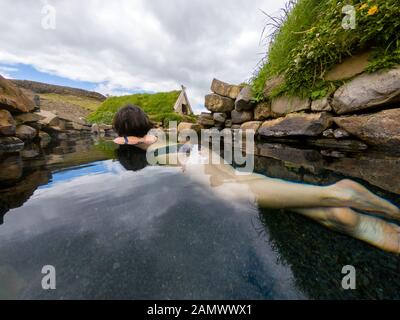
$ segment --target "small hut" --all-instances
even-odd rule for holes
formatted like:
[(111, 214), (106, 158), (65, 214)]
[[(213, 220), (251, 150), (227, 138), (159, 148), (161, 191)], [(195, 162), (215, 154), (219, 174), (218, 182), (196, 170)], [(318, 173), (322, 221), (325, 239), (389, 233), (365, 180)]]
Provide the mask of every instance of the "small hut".
[(181, 93), (178, 98), (174, 106), (174, 112), (181, 115), (192, 115), (194, 114), (192, 109), (188, 98), (186, 93), (186, 89), (182, 84), (182, 89)]

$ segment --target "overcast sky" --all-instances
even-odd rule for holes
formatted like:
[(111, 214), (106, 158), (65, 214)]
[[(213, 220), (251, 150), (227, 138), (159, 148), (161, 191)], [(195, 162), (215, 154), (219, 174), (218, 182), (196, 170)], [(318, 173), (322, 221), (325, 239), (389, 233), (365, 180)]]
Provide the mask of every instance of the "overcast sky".
[[(198, 113), (204, 103), (204, 95), (208, 93), (213, 77), (234, 83), (240, 83), (249, 79), (266, 46), (259, 41), (266, 18), (260, 10), (275, 14), (284, 6), (285, 0), (80, 0), (0, 0), (0, 75), (41, 81), (44, 75), (54, 76), (78, 87), (91, 88), (103, 93), (120, 94), (138, 91), (164, 91), (177, 90), (183, 83), (188, 89), (189, 97)], [(56, 11), (55, 29), (44, 29), (42, 25), (49, 26), (49, 11), (45, 4), (53, 6)]]

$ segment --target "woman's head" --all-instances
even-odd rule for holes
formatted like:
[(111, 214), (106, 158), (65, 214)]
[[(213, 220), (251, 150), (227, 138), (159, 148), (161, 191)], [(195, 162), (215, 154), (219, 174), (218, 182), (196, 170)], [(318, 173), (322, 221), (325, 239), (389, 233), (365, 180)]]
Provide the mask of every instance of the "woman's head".
[(115, 116), (113, 121), (113, 125), (114, 129), (119, 136), (129, 136), (144, 137), (153, 127), (153, 125), (144, 111), (140, 107), (132, 105), (127, 105), (120, 109)]

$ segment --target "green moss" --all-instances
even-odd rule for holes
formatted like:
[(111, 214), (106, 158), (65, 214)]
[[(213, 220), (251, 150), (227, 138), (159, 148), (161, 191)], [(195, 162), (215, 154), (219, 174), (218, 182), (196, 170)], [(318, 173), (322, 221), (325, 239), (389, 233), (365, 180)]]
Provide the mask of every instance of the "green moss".
[[(322, 95), (318, 88), (323, 80), (323, 76), (330, 68), (339, 63), (345, 58), (367, 49), (372, 49), (374, 53), (368, 71), (374, 71), (400, 64), (400, 5), (398, 0), (349, 0), (345, 1), (333, 0), (299, 0), (292, 10), (274, 37), (264, 64), (257, 72), (252, 82), (255, 94), (255, 99), (259, 100), (263, 98), (262, 92), (267, 79), (277, 75), (285, 75), (285, 84), (273, 94), (288, 94), (312, 97)], [(346, 4), (355, 6), (357, 24), (355, 29), (346, 30), (342, 26), (343, 17), (342, 9)], [(372, 10), (376, 6), (377, 10)], [(329, 83), (324, 83), (329, 87)]]
[(119, 109), (128, 104), (136, 105), (142, 108), (149, 116), (152, 121), (165, 123), (171, 121), (191, 121), (191, 122), (195, 121), (195, 117), (189, 116), (182, 116), (175, 113), (174, 112), (173, 108), (180, 94), (180, 91), (172, 91), (172, 92), (149, 94), (137, 94), (125, 96), (108, 98), (96, 111), (89, 115), (88, 120), (93, 123), (100, 123), (111, 124), (115, 114)]

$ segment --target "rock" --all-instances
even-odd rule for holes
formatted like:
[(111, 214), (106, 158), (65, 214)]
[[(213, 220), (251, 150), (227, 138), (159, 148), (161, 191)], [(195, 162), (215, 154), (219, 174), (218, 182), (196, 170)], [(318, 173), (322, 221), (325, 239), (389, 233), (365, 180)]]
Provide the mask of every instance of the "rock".
[(263, 121), (273, 117), (273, 114), (271, 110), (271, 104), (268, 102), (262, 102), (257, 105), (254, 110), (254, 119), (258, 121)]
[(205, 97), (205, 105), (207, 109), (213, 112), (220, 112), (218, 113), (231, 112), (234, 108), (234, 102), (235, 101), (230, 98), (224, 97), (220, 95), (216, 94), (210, 94)]
[(326, 138), (334, 138), (334, 129), (328, 129), (329, 130), (326, 130), (323, 132), (323, 136)]
[(54, 127), (56, 127), (60, 125), (60, 119), (54, 113), (47, 111), (43, 111), (43, 110), (38, 113), (37, 114), (43, 118), (38, 122), (41, 124), (45, 126)]
[(379, 106), (382, 106), (398, 102), (400, 102), (400, 68), (396, 68), (388, 71), (382, 71), (369, 74), (364, 74), (357, 77), (353, 80), (339, 88), (334, 95), (332, 106), (335, 112), (341, 115)]
[(35, 111), (40, 111), (41, 104), (41, 100), (39, 95), (34, 95), (34, 101), (35, 107)]
[(246, 111), (251, 110), (255, 107), (252, 101), (252, 88), (249, 86), (245, 86), (240, 92), (235, 102), (235, 110), (240, 111)]
[(258, 131), (258, 130), (262, 124), (262, 122), (260, 121), (248, 121), (250, 122), (246, 122), (241, 125), (241, 129), (244, 131), (249, 131), (251, 130), (255, 132), (256, 134)]
[(226, 119), (225, 126), (227, 128), (231, 128), (233, 124), (231, 119), (227, 120)]
[(72, 128), (73, 130), (82, 131), (91, 131), (91, 127), (84, 125), (74, 122), (71, 122)]
[(25, 125), (19, 125), (16, 129), (16, 137), (24, 141), (29, 141), (34, 139), (37, 135), (37, 130), (29, 126)]
[(238, 96), (242, 88), (241, 86), (233, 85), (231, 85), (216, 79), (213, 79), (212, 85), (211, 87), (211, 91), (218, 95), (230, 98), (235, 100)]
[(298, 97), (281, 96), (275, 99), (273, 99), (271, 109), (274, 114), (280, 115), (284, 115), (296, 112), (301, 111), (309, 110), (311, 104), (309, 99), (302, 99)]
[(92, 125), (91, 129), (91, 133), (94, 134), (100, 134), (100, 129), (98, 124), (96, 123)]
[(263, 123), (259, 130), (259, 134), (264, 137), (277, 137), (300, 136), (318, 136), (323, 133), (326, 129), (330, 127), (332, 123), (332, 118), (330, 114), (326, 113), (317, 113), (315, 114), (292, 114), (285, 116), (287, 117), (267, 121)]
[(14, 118), (18, 124), (28, 124), (36, 122), (38, 122), (43, 119), (45, 118), (36, 113), (23, 113), (25, 114), (20, 114), (15, 116)]
[(210, 113), (201, 113), (200, 117), (199, 115), (198, 123), (201, 125), (206, 127), (210, 127), (214, 126), (215, 122), (214, 123), (213, 115)]
[(240, 130), (241, 129), (241, 125), (233, 124), (231, 127), (232, 130)]
[(97, 125), (99, 126), (100, 130), (109, 131), (109, 130), (113, 130), (113, 126), (112, 125), (102, 124)]
[(51, 141), (51, 136), (45, 132), (41, 131), (39, 131), (38, 136), (40, 140), (40, 145), (42, 148), (46, 148)]
[(284, 76), (276, 76), (267, 80), (265, 84), (264, 91), (264, 97), (269, 98), (272, 92), (277, 88), (283, 84), (284, 80)]
[(16, 129), (16, 123), (13, 118), (9, 111), (5, 110), (0, 110), (0, 135), (6, 136), (10, 136), (15, 135)]
[(372, 114), (343, 117), (334, 118), (334, 122), (341, 128), (370, 145), (381, 147), (400, 147), (400, 109), (391, 109)]
[(29, 146), (25, 146), (24, 148), (21, 152), (21, 157), (27, 159), (31, 159), (36, 157), (40, 155), (40, 150), (37, 144), (30, 144)]
[(24, 142), (19, 139), (15, 137), (0, 137), (0, 151), (9, 152), (17, 152), (22, 150), (24, 146)]
[(311, 106), (311, 110), (315, 112), (324, 112), (322, 111), (330, 112), (332, 111), (332, 107), (331, 106), (328, 98), (326, 96), (325, 98), (313, 101), (312, 102)]
[(245, 111), (241, 112), (234, 110), (233, 110), (231, 114), (232, 122), (234, 124), (241, 124), (245, 122), (252, 121), (253, 119), (253, 112), (251, 111)]
[(33, 101), (32, 101), (25, 95), (23, 93), (15, 84), (1, 76), (0, 77), (0, 108), (5, 109), (13, 113), (28, 112), (33, 111), (35, 106)]
[(10, 181), (17, 180), (21, 178), (23, 174), (23, 164), (19, 155), (11, 154), (13, 155), (6, 155), (5, 157), (1, 157), (0, 160), (0, 181), (4, 182), (5, 181)]
[(201, 128), (199, 124), (183, 122), (180, 122), (177, 129), (178, 131), (178, 133), (184, 132), (190, 130), (192, 130), (198, 133), (199, 131), (200, 133)]
[(369, 58), (371, 54), (370, 52), (365, 52), (345, 59), (342, 63), (335, 66), (324, 76), (324, 80), (329, 81), (336, 81), (349, 79), (354, 77), (364, 72), (369, 64)]
[(214, 113), (213, 116), (214, 121), (217, 123), (225, 123), (225, 122), (227, 119), (227, 114), (225, 113)]
[(323, 139), (316, 139), (314, 140), (307, 140), (307, 144), (313, 146), (343, 150), (344, 151), (360, 151), (368, 149), (368, 147), (365, 143), (355, 140), (351, 140)]
[(333, 135), (335, 139), (342, 139), (350, 137), (350, 134), (346, 131), (343, 129), (339, 128), (339, 129), (334, 130)]

